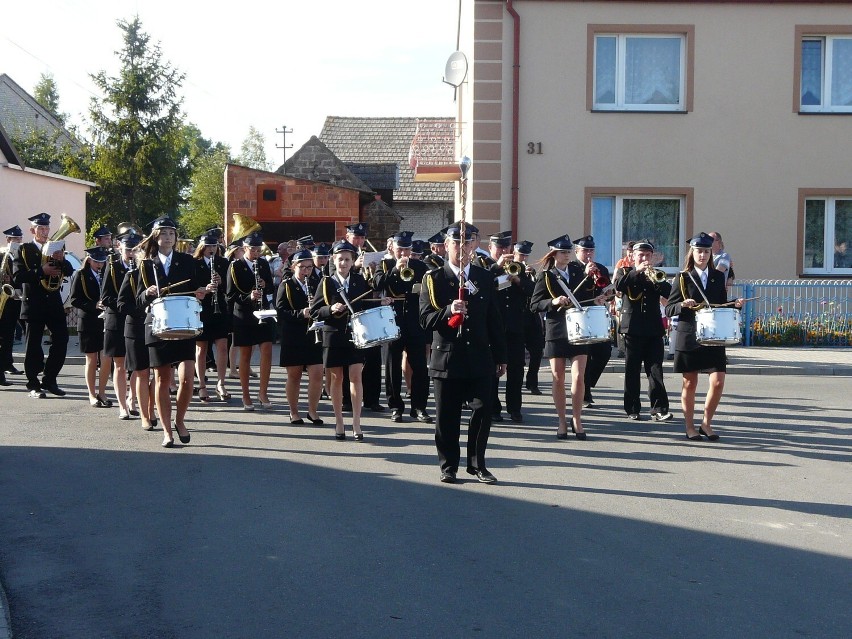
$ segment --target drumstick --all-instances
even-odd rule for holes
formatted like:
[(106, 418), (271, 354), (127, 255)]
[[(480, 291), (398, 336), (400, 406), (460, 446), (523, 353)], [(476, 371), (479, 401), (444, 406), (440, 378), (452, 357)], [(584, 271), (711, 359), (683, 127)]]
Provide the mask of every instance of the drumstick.
[(187, 279), (185, 280), (171, 284), (165, 286), (160, 289), (160, 295), (161, 295), (166, 291), (167, 291), (172, 287), (176, 287), (191, 282), (191, 279)]
[[(724, 307), (733, 305), (737, 303), (737, 300), (736, 300), (721, 304), (711, 304), (711, 307)], [(751, 301), (755, 300), (760, 299), (760, 296), (754, 296), (756, 297), (746, 298), (742, 299), (742, 302)]]

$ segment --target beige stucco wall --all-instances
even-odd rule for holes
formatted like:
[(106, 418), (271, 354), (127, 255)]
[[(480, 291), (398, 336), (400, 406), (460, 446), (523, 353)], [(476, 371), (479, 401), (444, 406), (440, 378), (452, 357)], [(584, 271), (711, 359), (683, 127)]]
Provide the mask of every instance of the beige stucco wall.
[[(798, 188), (851, 188), (848, 140), (852, 140), (852, 116), (800, 116), (793, 112), (794, 25), (852, 24), (852, 5), (783, 5), (679, 3), (539, 2), (520, 0), (513, 3), (521, 18), (519, 165), (519, 236), (536, 242), (538, 250), (549, 239), (566, 232), (575, 237), (590, 231), (583, 225), (585, 187), (682, 187), (694, 189), (694, 224), (688, 231), (719, 230), (735, 259), (737, 275), (742, 278), (795, 278), (796, 272)], [(687, 114), (590, 113), (586, 108), (587, 24), (695, 24), (694, 110)], [(512, 20), (504, 10), (503, 62), (501, 226), (507, 229), (510, 220)], [(527, 142), (542, 142), (543, 155), (528, 155), (523, 151)]]
[(24, 232), (24, 241), (31, 239), (27, 218), (44, 211), (51, 215), (51, 232), (55, 231), (60, 223), (60, 216), (63, 212), (80, 225), (82, 231), (68, 236), (66, 240), (67, 249), (79, 256), (83, 254), (86, 226), (86, 195), (92, 188), (93, 184), (29, 169), (24, 171), (15, 165), (5, 165), (0, 162), (0, 232), (17, 224)]

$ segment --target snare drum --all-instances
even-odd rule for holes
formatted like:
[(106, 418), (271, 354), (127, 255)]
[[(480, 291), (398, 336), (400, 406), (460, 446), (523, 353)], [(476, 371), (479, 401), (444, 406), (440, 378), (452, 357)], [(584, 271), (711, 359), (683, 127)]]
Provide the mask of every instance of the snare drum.
[(733, 308), (711, 308), (699, 310), (695, 313), (696, 319), (696, 338), (699, 344), (715, 346), (737, 344), (742, 340), (740, 324), (740, 310)]
[(200, 316), (201, 312), (201, 305), (194, 295), (173, 295), (155, 299), (151, 305), (152, 322), (151, 327), (152, 334), (162, 340), (176, 340), (194, 338), (200, 334), (203, 328)]
[(589, 306), (578, 309), (573, 308), (566, 311), (566, 323), (569, 342), (573, 344), (588, 344), (610, 341), (610, 315), (605, 306)]
[(354, 314), (351, 319), (352, 339), (356, 348), (362, 349), (386, 342), (394, 341), (400, 337), (400, 332), (395, 320), (395, 314), (392, 306), (378, 306), (378, 307), (365, 310)]

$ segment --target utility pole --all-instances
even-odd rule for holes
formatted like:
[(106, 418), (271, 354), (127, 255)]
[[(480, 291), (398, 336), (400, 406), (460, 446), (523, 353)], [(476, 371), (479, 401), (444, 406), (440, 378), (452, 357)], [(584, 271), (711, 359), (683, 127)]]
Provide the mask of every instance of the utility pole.
[(293, 144), (287, 145), (286, 140), (286, 136), (293, 133), (292, 129), (287, 130), (286, 125), (282, 125), (282, 130), (276, 129), (276, 134), (282, 134), (283, 138), (283, 145), (277, 145), (276, 143), (276, 148), (283, 150), (284, 162), (286, 162), (286, 150), (293, 148)]

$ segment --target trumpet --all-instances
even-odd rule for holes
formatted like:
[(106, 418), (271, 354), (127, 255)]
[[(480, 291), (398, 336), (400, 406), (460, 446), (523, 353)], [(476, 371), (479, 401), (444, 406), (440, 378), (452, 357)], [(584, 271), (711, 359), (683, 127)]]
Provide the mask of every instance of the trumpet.
[(503, 264), (503, 268), (506, 273), (511, 276), (518, 276), (525, 271), (524, 265), (518, 262), (514, 261), (509, 261)]
[(660, 284), (668, 279), (668, 275), (663, 271), (649, 266), (645, 271), (646, 276), (655, 284)]
[(405, 282), (409, 282), (413, 280), (415, 276), (415, 270), (407, 266), (400, 269), (399, 272), (400, 279)]

